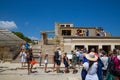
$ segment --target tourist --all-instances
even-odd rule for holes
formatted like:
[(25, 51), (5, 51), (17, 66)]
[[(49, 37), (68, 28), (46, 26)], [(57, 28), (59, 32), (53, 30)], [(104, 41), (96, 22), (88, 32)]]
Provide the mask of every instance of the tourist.
[(98, 58), (94, 53), (95, 52), (90, 52), (89, 54), (85, 54), (85, 56), (88, 60), (88, 62), (85, 62), (83, 65), (83, 67), (86, 71), (87, 69), (87, 74), (85, 80), (99, 80), (97, 74), (97, 66), (98, 68), (97, 62), (96, 62)]
[(110, 67), (111, 63), (111, 57), (113, 53), (112, 51), (109, 51), (108, 56), (108, 65), (107, 69), (106, 80), (114, 80), (113, 74), (111, 74), (111, 70), (110, 72), (111, 66)]
[(104, 65), (102, 68), (103, 75), (103, 79), (106, 77), (108, 64), (108, 59), (109, 61), (106, 51), (104, 54), (103, 52), (103, 57), (100, 58), (102, 62)]
[(55, 59), (55, 50), (54, 53), (52, 60), (53, 60), (53, 72), (57, 70), (54, 68), (56, 68), (55, 65), (56, 64)]
[(99, 49), (99, 53), (98, 51), (99, 57), (103, 57), (103, 54), (106, 52), (102, 49)]
[(118, 53), (116, 49), (113, 50), (113, 55), (111, 56), (111, 60), (115, 61), (114, 62), (115, 69), (115, 73), (113, 73), (114, 79), (115, 80), (120, 80), (120, 57), (119, 59), (120, 54), (119, 51)]
[(63, 63), (64, 61), (65, 68), (64, 72), (67, 73), (69, 73), (69, 68), (68, 70), (69, 65), (68, 60), (67, 53), (65, 53), (63, 59)]
[(71, 56), (70, 55), (71, 58), (69, 60), (69, 64), (70, 68), (73, 68), (72, 60), (74, 52), (72, 49), (70, 54)]
[[(85, 70), (83, 66), (81, 73), (81, 76), (82, 80), (85, 80), (85, 78), (87, 74), (86, 68)], [(88, 53), (83, 53), (83, 64), (86, 62), (88, 62), (87, 57), (86, 59), (85, 54), (86, 54)]]
[(25, 67), (26, 59), (26, 57), (25, 48), (22, 48), (20, 54), (21, 59), (22, 67)]
[(56, 49), (54, 57), (55, 59), (55, 64), (57, 65), (56, 68), (57, 73), (61, 73), (62, 71), (61, 72), (60, 67), (62, 59), (61, 52), (61, 48), (59, 47), (57, 47), (57, 51)]
[(35, 64), (32, 63), (33, 59), (33, 56), (32, 49), (31, 49), (27, 51), (27, 59), (28, 69), (28, 73), (29, 75), (32, 71), (33, 65)]
[(82, 48), (79, 52), (79, 69), (81, 64), (82, 66), (83, 60), (83, 50)]
[(79, 66), (79, 64), (80, 60), (79, 62), (80, 50), (78, 48), (76, 52), (77, 59), (77, 63)]
[(77, 73), (76, 67), (77, 63), (77, 57), (75, 52), (74, 52), (72, 57), (73, 69), (73, 74)]
[(25, 49), (26, 47), (25, 46), (25, 42), (23, 42), (21, 48), (21, 49)]
[(44, 64), (45, 64), (44, 68), (44, 72), (47, 73), (47, 69), (48, 59), (48, 53), (45, 53), (44, 58)]
[(28, 44), (30, 43), (26, 42), (25, 45), (26, 50), (29, 50), (30, 45)]
[(41, 51), (38, 55), (39, 62), (39, 66), (41, 66), (42, 58), (42, 56)]
[(98, 65), (97, 70), (98, 79), (101, 80), (103, 80), (102, 77), (103, 79), (102, 74), (102, 68), (104, 65), (101, 60), (98, 53), (95, 52), (95, 48), (92, 48), (91, 51), (93, 53), (98, 57), (97, 62)]
[(102, 29), (101, 28), (100, 35), (101, 36), (105, 36), (105, 31)]
[(103, 77), (102, 68), (104, 65), (100, 58), (99, 54), (94, 51), (93, 53), (98, 57), (97, 61), (98, 65), (97, 70), (98, 79), (101, 80), (103, 80)]
[(120, 49), (117, 54), (118, 54), (117, 57), (117, 66), (116, 67), (119, 72), (118, 75), (119, 80), (120, 80)]
[(86, 36), (89, 36), (89, 31), (90, 30), (86, 29)]

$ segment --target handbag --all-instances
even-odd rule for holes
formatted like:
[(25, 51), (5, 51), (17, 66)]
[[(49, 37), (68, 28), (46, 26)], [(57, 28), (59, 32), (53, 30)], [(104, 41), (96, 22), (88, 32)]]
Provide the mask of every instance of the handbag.
[(32, 66), (33, 65), (37, 63), (35, 59), (34, 58), (31, 62)]

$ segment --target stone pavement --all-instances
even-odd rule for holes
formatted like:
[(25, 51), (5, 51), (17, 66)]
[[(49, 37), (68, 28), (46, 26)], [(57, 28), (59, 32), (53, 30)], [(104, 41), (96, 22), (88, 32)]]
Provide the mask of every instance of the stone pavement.
[[(0, 80), (81, 80), (80, 73), (81, 71), (81, 67), (80, 69), (76, 68), (78, 69), (78, 73), (76, 74), (72, 74), (72, 69), (70, 69), (70, 73), (59, 73), (53, 72), (45, 73), (44, 70), (44, 66), (39, 67), (39, 64), (35, 64), (34, 67), (33, 71), (35, 72), (33, 74), (32, 72), (29, 76), (27, 73), (27, 68), (23, 68), (21, 67), (21, 63), (12, 63), (7, 62), (3, 63), (0, 63)], [(48, 64), (48, 70), (52, 71), (52, 68), (53, 64)], [(63, 66), (64, 66), (62, 63), (61, 68), (63, 70), (64, 70)]]

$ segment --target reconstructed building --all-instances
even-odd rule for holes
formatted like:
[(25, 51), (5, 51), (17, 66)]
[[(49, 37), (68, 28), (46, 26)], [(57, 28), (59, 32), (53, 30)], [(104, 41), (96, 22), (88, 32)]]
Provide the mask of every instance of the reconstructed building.
[(21, 39), (14, 34), (10, 31), (7, 29), (0, 28), (0, 60), (4, 60), (7, 59), (5, 60), (9, 59), (13, 59), (15, 56), (20, 50), (21, 44), (24, 40)]
[(74, 23), (55, 23), (55, 37), (59, 39), (60, 43), (60, 45), (62, 48), (64, 52), (71, 52), (71, 50), (73, 50), (77, 48), (82, 49), (82, 48), (86, 48), (89, 52), (91, 49), (92, 48), (94, 48), (97, 53), (100, 48), (101, 50), (101, 48), (107, 52), (113, 50), (115, 48), (120, 49), (120, 36), (113, 36), (109, 33), (104, 31), (104, 29), (100, 27), (76, 27), (72, 24)]

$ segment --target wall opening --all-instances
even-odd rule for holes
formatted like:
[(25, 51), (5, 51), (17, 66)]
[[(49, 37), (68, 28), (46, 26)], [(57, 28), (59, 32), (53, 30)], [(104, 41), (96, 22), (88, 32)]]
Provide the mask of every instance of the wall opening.
[(62, 30), (62, 35), (69, 35), (70, 37), (71, 33), (71, 30)]
[(84, 45), (75, 45), (75, 50), (78, 49), (84, 49)]
[(98, 52), (98, 45), (89, 45), (88, 48), (88, 53), (91, 52), (91, 49), (94, 48), (95, 52)]
[(120, 45), (115, 45), (115, 48), (120, 50)]
[(111, 46), (109, 45), (103, 45), (102, 48), (104, 51), (108, 53), (111, 49)]

